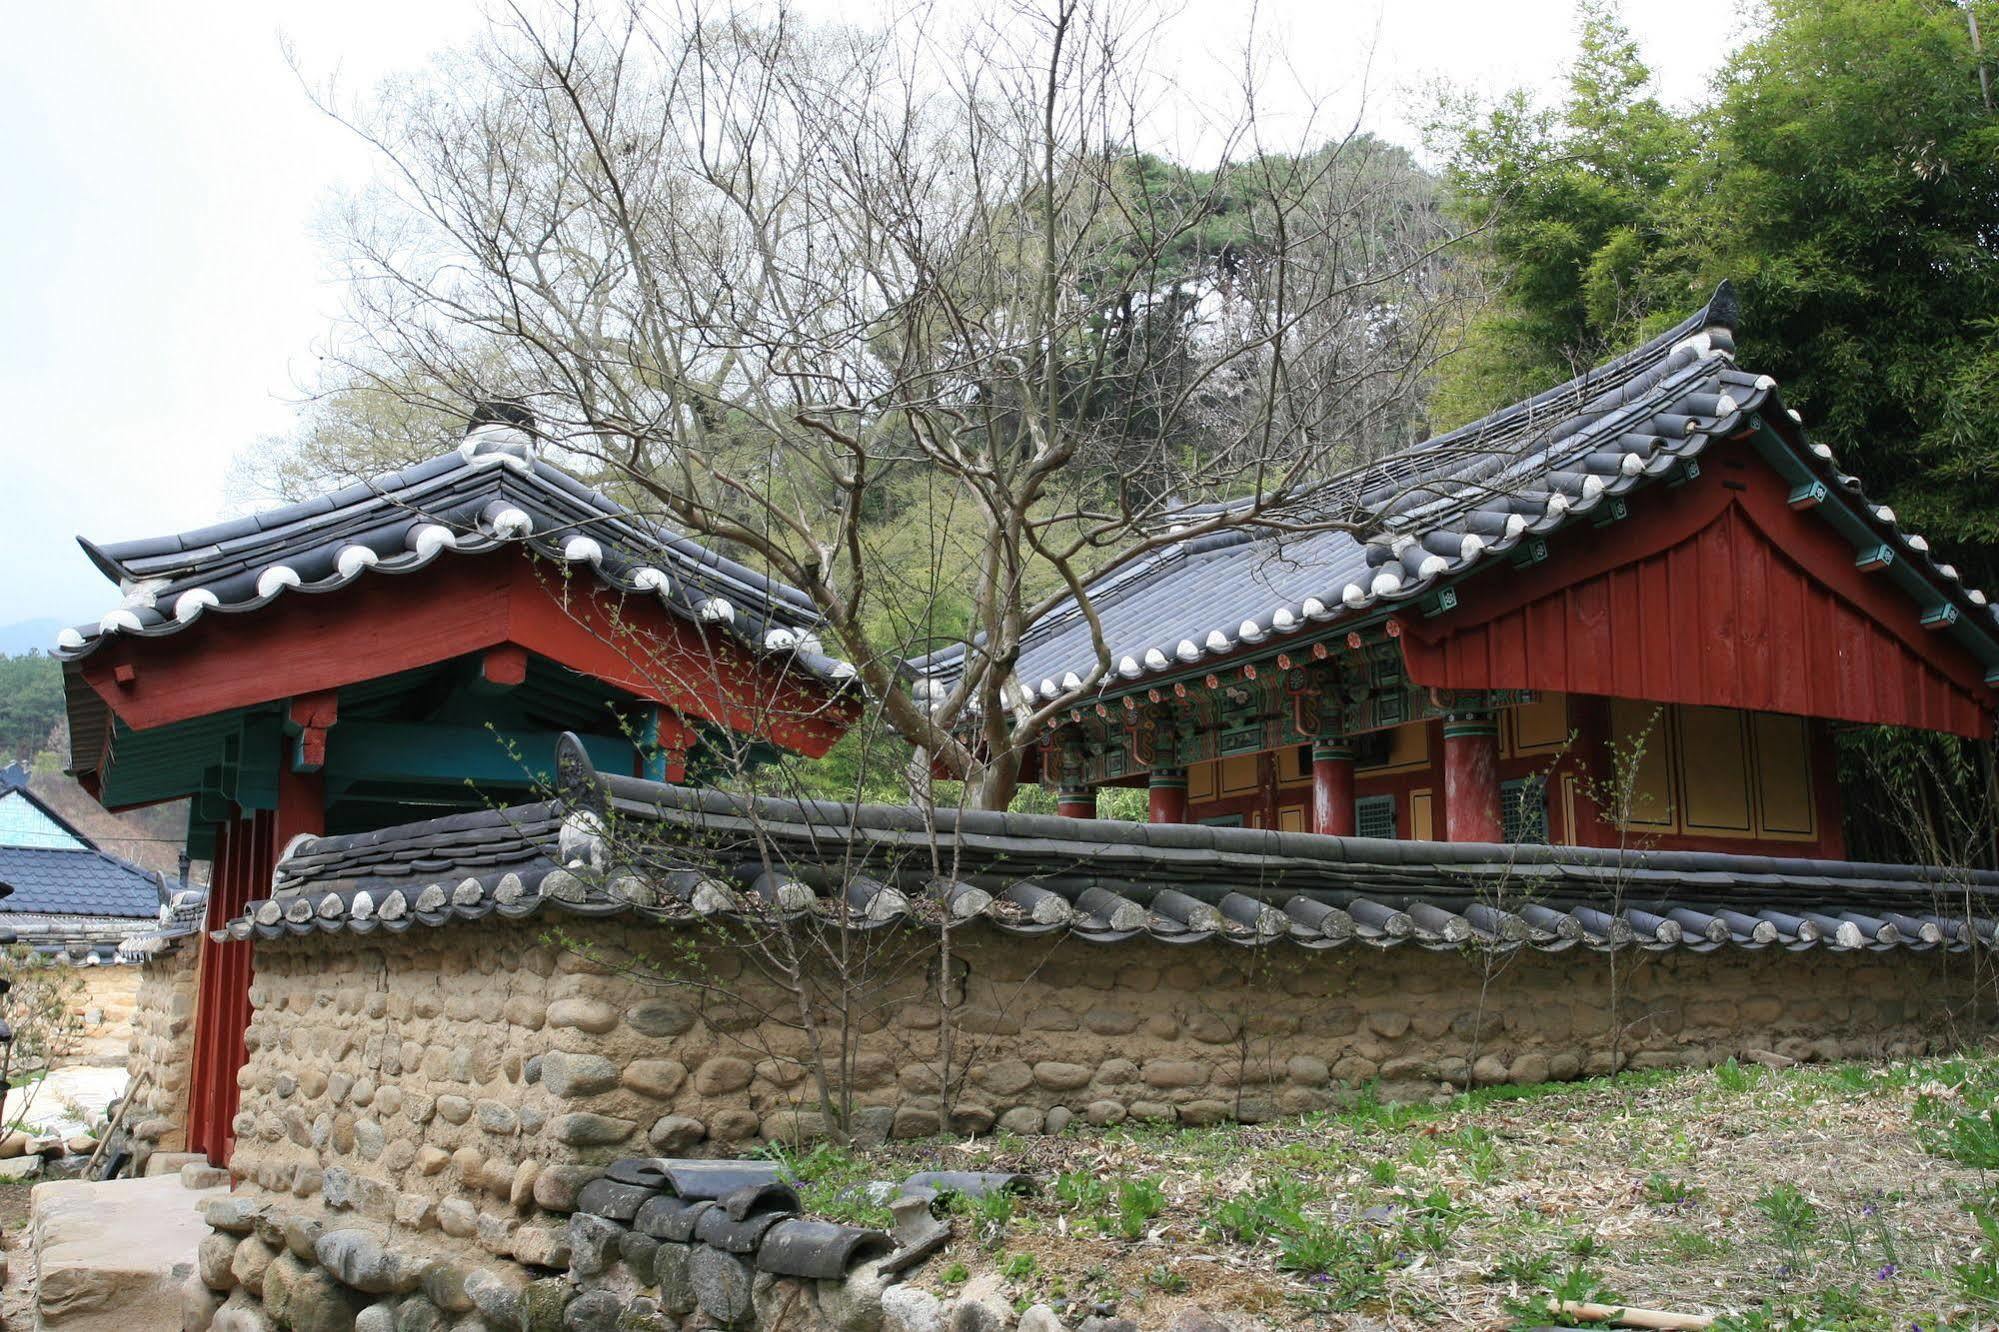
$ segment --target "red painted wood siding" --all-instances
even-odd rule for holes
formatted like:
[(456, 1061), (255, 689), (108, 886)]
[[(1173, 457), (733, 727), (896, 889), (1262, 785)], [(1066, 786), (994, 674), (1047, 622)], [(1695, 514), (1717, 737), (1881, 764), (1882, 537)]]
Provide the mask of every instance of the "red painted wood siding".
[[(619, 598), (583, 575), (567, 582), (556, 568), (507, 552), (442, 562), (418, 576), (366, 578), (328, 595), (289, 595), (249, 616), (212, 615), (170, 637), (113, 639), (83, 661), (83, 677), (125, 723), (138, 730), (278, 699), (331, 690), (483, 650), (517, 646), (638, 696), (817, 757), (823, 755), (856, 714), (855, 706), (797, 672), (785, 673), (753, 657), (719, 628), (699, 628), (667, 612), (650, 598)], [(117, 680), (120, 667), (132, 668), (130, 683)]]
[(1711, 454), (1702, 478), (1680, 489), (1637, 496), (1633, 517), (1605, 529), (1586, 528), (1557, 537), (1548, 561), (1527, 570), (1473, 579), (1462, 589), (1459, 609), (1438, 621), (1406, 624), (1402, 640), (1411, 680), (1426, 686), (1460, 689), (1523, 688), (1734, 708), (1922, 728), (1980, 737), (1991, 734), (1991, 698), (1975, 660), (1957, 644), (1921, 626), (1918, 607), (1882, 577), (1858, 571), (1850, 545), (1820, 517), (1790, 510), (1782, 479), (1738, 444)]

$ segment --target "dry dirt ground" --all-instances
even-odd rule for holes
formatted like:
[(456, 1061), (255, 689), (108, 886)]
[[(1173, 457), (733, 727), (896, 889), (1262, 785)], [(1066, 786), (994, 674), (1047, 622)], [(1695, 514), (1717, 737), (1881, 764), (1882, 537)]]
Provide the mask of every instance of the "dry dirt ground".
[(4, 1245), (8, 1266), (8, 1274), (4, 1289), (0, 1291), (0, 1325), (8, 1329), (25, 1329), (33, 1326), (30, 1304), (30, 1285), (33, 1264), (28, 1245), (28, 1224), (30, 1208), (30, 1195), (34, 1181), (0, 1181), (0, 1245)]
[(1027, 1169), (1043, 1184), (1035, 1197), (962, 1208), (951, 1248), (928, 1262), (915, 1279), (938, 1294), (995, 1283), (1018, 1306), (1055, 1301), (1074, 1319), (1103, 1304), (1152, 1328), (1185, 1302), (1271, 1326), (1489, 1328), (1552, 1322), (1548, 1301), (1564, 1297), (1721, 1315), (1727, 1328), (1999, 1326), (1999, 1220), (1983, 1231), (1979, 1215), (1999, 1193), (1999, 1060), (1982, 1058), (1882, 1065), (1653, 1073), (1536, 1089), (1490, 1089), (1435, 1107), (1396, 1109), (1364, 1102), (1347, 1112), (1260, 1126), (1171, 1131), (1139, 1128), (884, 1149), (858, 1155), (824, 1147), (798, 1158), (812, 1208), (883, 1222), (863, 1186), (916, 1169)]

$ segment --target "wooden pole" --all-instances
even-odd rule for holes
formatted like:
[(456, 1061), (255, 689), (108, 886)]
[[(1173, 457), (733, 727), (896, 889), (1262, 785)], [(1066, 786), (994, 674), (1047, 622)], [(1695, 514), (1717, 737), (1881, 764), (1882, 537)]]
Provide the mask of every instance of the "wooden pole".
[(1693, 1332), (1711, 1327), (1715, 1321), (1714, 1316), (1686, 1314), (1590, 1302), (1562, 1301), (1555, 1306), (1558, 1312), (1582, 1321), (1608, 1323), (1619, 1326), (1652, 1329), (1662, 1332)]
[(103, 1136), (99, 1139), (88, 1160), (83, 1174), (86, 1179), (95, 1179), (98, 1162), (112, 1139), (123, 1125), (136, 1097), (151, 1080), (152, 1070), (147, 1069), (129, 1084), (123, 1097), (120, 1101), (118, 1113), (107, 1127)]

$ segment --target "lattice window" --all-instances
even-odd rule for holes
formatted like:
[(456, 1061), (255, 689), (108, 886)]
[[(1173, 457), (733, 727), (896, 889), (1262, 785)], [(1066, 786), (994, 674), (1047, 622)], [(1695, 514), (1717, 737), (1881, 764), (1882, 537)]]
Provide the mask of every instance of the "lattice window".
[(1547, 794), (1545, 782), (1538, 776), (1501, 783), (1500, 796), (1503, 841), (1510, 843), (1546, 843), (1548, 839)]
[(1394, 839), (1397, 835), (1396, 798), (1392, 795), (1377, 795), (1358, 798), (1355, 803), (1355, 820), (1356, 832), (1358, 836)]

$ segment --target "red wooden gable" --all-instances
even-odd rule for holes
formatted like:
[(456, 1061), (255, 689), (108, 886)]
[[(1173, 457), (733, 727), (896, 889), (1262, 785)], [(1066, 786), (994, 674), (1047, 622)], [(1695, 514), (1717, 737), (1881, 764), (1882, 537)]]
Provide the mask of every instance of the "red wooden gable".
[(239, 616), (212, 613), (180, 633), (153, 640), (128, 636), (107, 643), (81, 661), (82, 676), (120, 719), (136, 730), (281, 699), (319, 693), (489, 649), (517, 647), (687, 716), (764, 738), (809, 756), (821, 757), (855, 715), (853, 703), (833, 697), (812, 678), (757, 659), (719, 627), (703, 631), (646, 598), (620, 597), (586, 575), (570, 580), (516, 552), (442, 561), (420, 578), (370, 577), (326, 595), (289, 594), (259, 611)]
[(1974, 658), (1945, 634), (1922, 627), (1919, 607), (1883, 574), (1860, 572), (1850, 543), (1818, 515), (1789, 508), (1787, 483), (1745, 445), (1728, 443), (1705, 453), (1701, 477), (1677, 489), (1651, 488), (1632, 497), (1630, 517), (1603, 528), (1583, 527), (1552, 538), (1550, 559), (1529, 568), (1470, 580), (1460, 587), (1459, 609), (1432, 621), (1404, 622), (1402, 640), (1409, 677), (1419, 685), (1453, 689), (1533, 689), (1776, 712), (1989, 736), (1993, 697)]

